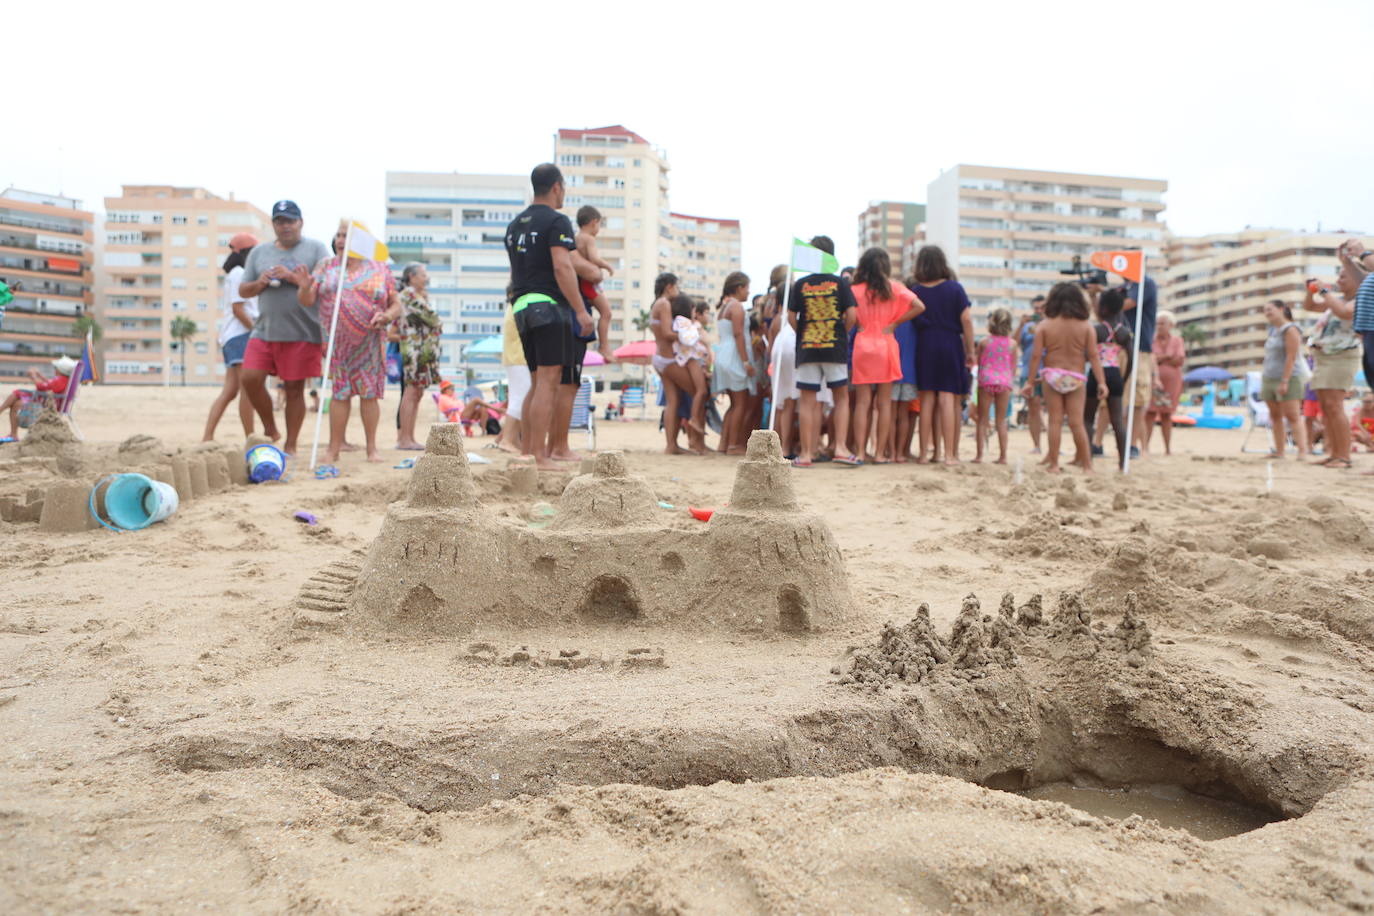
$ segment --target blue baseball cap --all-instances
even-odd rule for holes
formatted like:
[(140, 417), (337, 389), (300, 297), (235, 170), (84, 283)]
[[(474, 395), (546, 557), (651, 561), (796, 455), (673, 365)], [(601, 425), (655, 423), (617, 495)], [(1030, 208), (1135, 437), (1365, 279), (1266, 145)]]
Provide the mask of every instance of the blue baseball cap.
[(302, 220), (302, 215), (300, 209), (294, 201), (288, 200), (279, 200), (272, 206), (271, 219), (283, 218), (295, 220)]

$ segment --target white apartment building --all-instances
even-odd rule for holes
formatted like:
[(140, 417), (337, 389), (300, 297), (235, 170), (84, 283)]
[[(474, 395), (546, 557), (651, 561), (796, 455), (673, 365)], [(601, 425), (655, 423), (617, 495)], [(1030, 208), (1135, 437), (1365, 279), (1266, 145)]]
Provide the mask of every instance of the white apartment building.
[(478, 380), (501, 377), (500, 354), (467, 354), (470, 344), (501, 333), (510, 267), (504, 246), (504, 231), (511, 220), (528, 205), (531, 195), (528, 175), (492, 175), (388, 171), (386, 181), (387, 209), (385, 235), (398, 274), (408, 261), (423, 261), (430, 275), (429, 300), (444, 321), (441, 370), (446, 377), (460, 375), (469, 368)]
[(1073, 255), (1087, 256), (1098, 249), (1142, 249), (1147, 255), (1147, 269), (1164, 270), (1165, 226), (1161, 219), (1168, 182), (1161, 180), (977, 166), (961, 164), (947, 170), (928, 186), (926, 226), (927, 243), (941, 246), (973, 303), (975, 321), (981, 324), (992, 307), (1027, 309), (1032, 298), (1066, 277), (1059, 272), (1070, 267)]

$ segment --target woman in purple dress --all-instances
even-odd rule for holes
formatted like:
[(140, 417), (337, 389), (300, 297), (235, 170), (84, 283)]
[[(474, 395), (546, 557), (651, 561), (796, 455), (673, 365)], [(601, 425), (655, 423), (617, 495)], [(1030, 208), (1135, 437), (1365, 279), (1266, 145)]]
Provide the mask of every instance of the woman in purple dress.
[(932, 448), (937, 431), (935, 420), (939, 417), (938, 436), (944, 440), (945, 464), (958, 464), (958, 435), (962, 411), (961, 400), (969, 391), (969, 372), (975, 363), (974, 337), (968, 297), (939, 246), (926, 245), (918, 252), (911, 289), (927, 307), (916, 319), (916, 376), (920, 410), (918, 463), (929, 462), (937, 448)]

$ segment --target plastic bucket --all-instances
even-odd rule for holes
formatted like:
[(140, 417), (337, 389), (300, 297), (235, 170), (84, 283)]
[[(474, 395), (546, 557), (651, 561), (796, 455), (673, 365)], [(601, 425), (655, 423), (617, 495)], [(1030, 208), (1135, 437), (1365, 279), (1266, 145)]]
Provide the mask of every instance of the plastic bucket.
[[(177, 509), (180, 503), (173, 485), (151, 479), (139, 473), (114, 474), (103, 494), (105, 510), (112, 527), (129, 531), (141, 529), (170, 517)], [(100, 484), (92, 492), (92, 511), (94, 512), (95, 496)]]
[(250, 449), (245, 453), (250, 481), (254, 483), (279, 480), (284, 472), (287, 456), (273, 445), (258, 445)]

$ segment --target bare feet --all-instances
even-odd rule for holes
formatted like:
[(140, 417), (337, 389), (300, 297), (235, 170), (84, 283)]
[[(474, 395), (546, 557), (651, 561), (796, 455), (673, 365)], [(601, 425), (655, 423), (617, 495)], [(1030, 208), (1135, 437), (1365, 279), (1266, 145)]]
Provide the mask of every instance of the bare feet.
[(569, 451), (552, 454), (550, 456), (554, 461), (569, 462), (580, 462), (584, 456), (570, 450)]
[(1055, 464), (1046, 465), (1046, 473), (1056, 474), (1061, 473), (1061, 469), (1056, 462)]
[(981, 455), (976, 455), (972, 460), (971, 458), (971, 463), (977, 464), (982, 463), (983, 459)]
[(561, 465), (549, 458), (543, 457), (536, 458), (536, 468), (540, 471), (562, 471), (566, 469)]
[(1001, 465), (1005, 465), (1008, 463), (1007, 456), (1003, 455), (997, 459), (995, 463)]
[(742, 446), (732, 446), (725, 454), (732, 456), (742, 456), (746, 454), (746, 449)]
[(323, 464), (334, 464), (338, 462), (339, 458), (339, 451), (326, 451), (321, 462)]
[(517, 455), (521, 454), (521, 450), (503, 441), (496, 443), (498, 449), (508, 453)]
[(340, 447), (340, 451), (345, 452), (355, 452), (360, 450), (360, 447), (352, 444), (346, 441), (344, 441)]
[(425, 446), (414, 440), (406, 442), (398, 442), (395, 447), (399, 450), (424, 450)]
[(942, 463), (947, 466), (953, 466), (961, 464), (961, 460), (955, 457), (950, 458), (946, 458)]
[(374, 448), (368, 450), (366, 460), (371, 463), (381, 463), (385, 461), (381, 454)]

